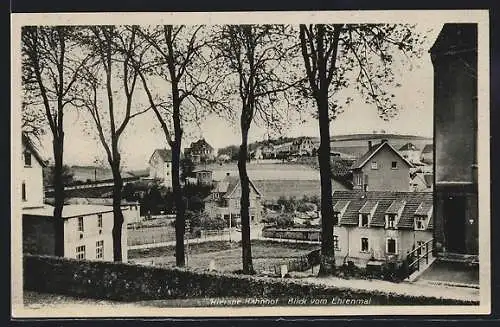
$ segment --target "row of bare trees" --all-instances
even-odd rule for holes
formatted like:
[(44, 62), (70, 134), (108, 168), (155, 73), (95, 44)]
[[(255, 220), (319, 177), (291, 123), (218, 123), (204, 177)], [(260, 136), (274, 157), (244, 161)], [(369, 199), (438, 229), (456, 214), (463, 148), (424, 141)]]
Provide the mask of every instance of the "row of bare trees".
[(152, 110), (172, 151), (172, 177), (176, 208), (176, 264), (181, 267), (185, 264), (184, 247), (185, 212), (179, 168), (184, 128), (190, 124), (198, 123), (209, 114), (216, 114), (234, 122), (238, 113), (241, 138), (238, 165), (241, 188), (242, 261), (244, 274), (253, 274), (250, 236), (249, 201), (249, 178), (247, 173), (248, 137), (252, 124), (264, 124), (277, 130), (287, 125), (290, 111), (297, 110), (309, 112), (318, 120), (320, 133), (319, 163), (321, 180), (322, 256), (320, 274), (330, 274), (335, 267), (333, 237), (333, 208), (330, 160), (330, 124), (353, 99), (349, 96), (345, 97), (341, 91), (354, 88), (369, 103), (375, 105), (382, 119), (390, 119), (399, 111), (392, 92), (398, 84), (392, 65), (396, 58), (418, 56), (422, 38), (415, 34), (411, 25), (356, 25), (336, 24), (291, 26), (281, 25), (162, 26), (24, 26), (22, 34), (23, 76), (23, 129), (37, 137), (49, 126), (53, 142), (55, 203), (54, 216), (57, 223), (56, 254), (64, 255), (62, 215), (64, 190), (62, 179), (64, 144), (64, 114), (66, 110), (82, 110), (105, 151), (114, 178), (113, 201), (114, 222), (113, 233), (114, 260), (119, 262), (122, 258), (121, 235), (123, 217), (120, 207), (122, 189), (120, 140), (133, 118)]

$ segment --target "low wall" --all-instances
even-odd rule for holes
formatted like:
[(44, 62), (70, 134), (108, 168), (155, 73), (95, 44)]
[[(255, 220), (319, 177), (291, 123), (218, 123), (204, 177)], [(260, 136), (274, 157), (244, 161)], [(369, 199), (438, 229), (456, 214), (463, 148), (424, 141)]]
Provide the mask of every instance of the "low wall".
[(197, 272), (185, 269), (165, 268), (99, 261), (80, 261), (73, 259), (44, 256), (25, 255), (23, 259), (24, 267), (24, 290), (113, 300), (130, 301), (183, 298), (244, 297), (275, 297), (287, 298), (295, 296), (305, 297), (332, 296), (354, 299), (362, 299), (371, 298), (371, 304), (406, 304), (410, 305), (427, 304), (477, 304), (477, 303), (428, 297), (417, 297), (370, 291), (345, 289), (305, 283), (295, 280), (227, 274), (211, 272)]
[(321, 240), (321, 231), (317, 228), (306, 229), (302, 228), (301, 229), (287, 228), (283, 228), (265, 227), (262, 231), (262, 236), (268, 238), (285, 239), (289, 239), (309, 241), (317, 241)]

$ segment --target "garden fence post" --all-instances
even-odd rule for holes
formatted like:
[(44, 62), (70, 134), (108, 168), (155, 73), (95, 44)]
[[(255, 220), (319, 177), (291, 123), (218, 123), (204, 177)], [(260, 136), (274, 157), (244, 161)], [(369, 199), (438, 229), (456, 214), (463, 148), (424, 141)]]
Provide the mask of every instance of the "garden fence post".
[(428, 258), (428, 245), (426, 242), (425, 247), (425, 252), (426, 264), (427, 264), (429, 263)]

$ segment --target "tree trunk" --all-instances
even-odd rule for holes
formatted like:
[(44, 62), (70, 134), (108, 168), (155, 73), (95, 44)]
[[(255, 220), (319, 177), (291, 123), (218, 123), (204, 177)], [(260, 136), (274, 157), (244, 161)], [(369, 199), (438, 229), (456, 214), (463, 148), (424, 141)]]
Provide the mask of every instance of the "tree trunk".
[(175, 225), (176, 241), (176, 266), (181, 267), (185, 266), (185, 251), (184, 247), (185, 223), (185, 205), (183, 197), (183, 193), (180, 182), (180, 161), (182, 138), (182, 130), (180, 116), (180, 106), (179, 93), (177, 84), (172, 84), (173, 114), (174, 136), (175, 138), (172, 145), (172, 185), (176, 210), (176, 221)]
[(242, 247), (243, 274), (254, 274), (255, 272), (253, 268), (251, 251), (250, 228), (250, 217), (249, 213), (250, 201), (250, 188), (246, 165), (248, 156), (248, 132), (249, 128), (242, 126), (242, 142), (240, 148), (238, 160), (238, 167), (241, 187), (240, 210), (241, 225)]
[(317, 41), (318, 59), (319, 88), (316, 97), (318, 108), (318, 112), (320, 135), (320, 146), (318, 158), (319, 162), (321, 186), (321, 220), (322, 228), (321, 255), (319, 275), (327, 275), (332, 274), (335, 268), (335, 257), (333, 231), (333, 210), (332, 187), (331, 174), (330, 151), (330, 131), (328, 99), (328, 87), (327, 74), (324, 41), (325, 29), (324, 25), (318, 25)]
[(63, 170), (63, 150), (64, 134), (62, 131), (59, 137), (54, 136), (53, 142), (54, 162), (55, 160), (54, 169), (54, 198), (55, 196), (54, 210), (55, 243), (55, 255), (63, 257), (64, 255), (64, 221), (62, 214), (65, 199), (63, 180), (62, 176)]
[(118, 160), (111, 163), (110, 161), (112, 171), (114, 184), (113, 187), (113, 210), (114, 222), (112, 231), (113, 241), (113, 254), (115, 262), (122, 262), (122, 231), (124, 220), (123, 214), (121, 208), (121, 203), (123, 182), (120, 171), (119, 166), (120, 165)]
[(182, 189), (180, 183), (179, 169), (180, 165), (180, 159), (181, 139), (176, 139), (173, 144), (172, 151), (172, 164), (171, 168), (172, 178), (172, 185), (173, 191), (176, 210), (175, 232), (176, 236), (176, 266), (181, 267), (185, 265), (184, 237), (185, 233), (185, 206), (183, 198)]

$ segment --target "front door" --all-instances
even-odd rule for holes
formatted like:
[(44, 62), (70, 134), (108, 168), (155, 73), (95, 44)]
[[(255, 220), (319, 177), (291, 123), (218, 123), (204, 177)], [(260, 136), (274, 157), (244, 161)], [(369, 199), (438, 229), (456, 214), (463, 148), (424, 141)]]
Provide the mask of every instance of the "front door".
[(465, 243), (466, 204), (466, 200), (464, 196), (451, 195), (445, 198), (443, 211), (445, 224), (445, 240), (447, 251), (451, 253), (457, 253), (464, 254), (466, 251)]

